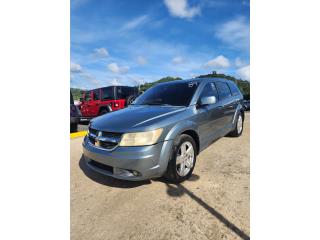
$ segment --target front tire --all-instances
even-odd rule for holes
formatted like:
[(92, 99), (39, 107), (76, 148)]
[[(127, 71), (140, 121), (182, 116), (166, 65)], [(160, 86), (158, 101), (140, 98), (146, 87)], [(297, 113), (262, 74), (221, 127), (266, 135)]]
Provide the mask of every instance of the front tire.
[(190, 136), (185, 134), (181, 134), (175, 141), (172, 149), (170, 161), (169, 161), (166, 173), (165, 174), (165, 178), (174, 183), (180, 183), (186, 180), (191, 177), (193, 171), (196, 163), (196, 155), (197, 151), (196, 146), (194, 139)]

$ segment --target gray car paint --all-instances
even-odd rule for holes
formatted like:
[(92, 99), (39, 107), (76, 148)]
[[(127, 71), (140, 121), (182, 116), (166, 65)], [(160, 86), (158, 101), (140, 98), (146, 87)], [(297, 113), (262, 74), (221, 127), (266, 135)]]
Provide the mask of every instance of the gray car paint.
[[(134, 147), (117, 147), (111, 151), (98, 149), (91, 144), (86, 136), (83, 143), (84, 155), (89, 167), (103, 174), (112, 176), (116, 178), (131, 180), (141, 180), (161, 176), (165, 173), (170, 156), (173, 144), (173, 140), (182, 133), (186, 131), (193, 131), (198, 136), (199, 146), (199, 152), (206, 148), (215, 140), (228, 134), (235, 126), (235, 120), (237, 115), (243, 110), (241, 105), (243, 100), (242, 94), (236, 95), (222, 100), (218, 100), (215, 104), (199, 107), (197, 103), (204, 86), (208, 83), (219, 81), (226, 82), (231, 82), (223, 79), (192, 79), (190, 80), (179, 80), (188, 83), (196, 81), (199, 85), (190, 102), (189, 106), (163, 106), (131, 105), (127, 108), (120, 110), (95, 118), (91, 122), (91, 127), (100, 131), (123, 133), (147, 131), (163, 128), (163, 132), (158, 140), (158, 143), (150, 146)], [(135, 170), (140, 172), (142, 176), (122, 176), (105, 171), (89, 164), (90, 159), (113, 167), (130, 170)]]

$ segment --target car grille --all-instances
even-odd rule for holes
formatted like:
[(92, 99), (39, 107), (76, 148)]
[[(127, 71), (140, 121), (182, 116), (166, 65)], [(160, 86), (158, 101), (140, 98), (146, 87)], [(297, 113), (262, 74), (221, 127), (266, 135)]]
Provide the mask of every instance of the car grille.
[(101, 131), (97, 130), (98, 129), (89, 128), (89, 140), (91, 144), (99, 148), (105, 149), (107, 150), (111, 150), (117, 147), (121, 140), (122, 134), (123, 133), (117, 133)]

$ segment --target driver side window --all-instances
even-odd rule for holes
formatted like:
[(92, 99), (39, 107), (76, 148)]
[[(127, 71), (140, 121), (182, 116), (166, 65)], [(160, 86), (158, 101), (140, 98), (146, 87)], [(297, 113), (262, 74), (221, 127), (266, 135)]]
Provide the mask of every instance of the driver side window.
[(207, 83), (203, 89), (201, 94), (200, 95), (200, 99), (204, 97), (215, 96), (218, 101), (218, 95), (217, 90), (214, 84), (215, 83)]

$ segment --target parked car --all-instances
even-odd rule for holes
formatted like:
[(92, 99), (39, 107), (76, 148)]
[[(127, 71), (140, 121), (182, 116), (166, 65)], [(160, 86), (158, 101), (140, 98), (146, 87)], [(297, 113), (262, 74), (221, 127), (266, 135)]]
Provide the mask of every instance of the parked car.
[(99, 88), (87, 91), (84, 91), (81, 100), (81, 111), (83, 120), (88, 120), (95, 117), (105, 114), (109, 112), (118, 110), (123, 108), (132, 103), (138, 95), (139, 92), (137, 87), (121, 86), (108, 86), (110, 87)]
[(250, 100), (244, 100), (243, 103), (243, 107), (245, 111), (250, 111)]
[(86, 164), (92, 169), (106, 175), (121, 179), (132, 180), (141, 180), (164, 176), (172, 182), (182, 182), (190, 177), (195, 166), (197, 155), (215, 140), (226, 135), (238, 137), (242, 134), (243, 129), (244, 111), (242, 107), (243, 96), (236, 85), (231, 81), (213, 78), (215, 79), (201, 79), (181, 80), (159, 84), (149, 89), (139, 97), (127, 108), (95, 118), (90, 122), (88, 134), (83, 140), (83, 151)]
[(81, 116), (81, 113), (78, 108), (74, 103), (73, 95), (72, 94), (70, 90), (70, 132), (76, 132), (78, 128), (78, 124)]

